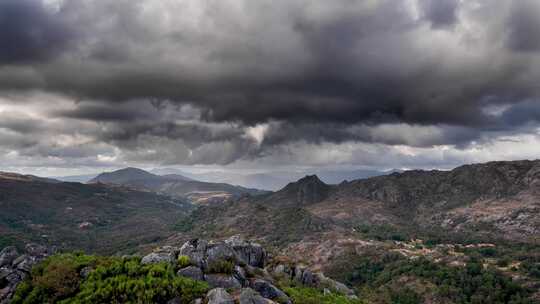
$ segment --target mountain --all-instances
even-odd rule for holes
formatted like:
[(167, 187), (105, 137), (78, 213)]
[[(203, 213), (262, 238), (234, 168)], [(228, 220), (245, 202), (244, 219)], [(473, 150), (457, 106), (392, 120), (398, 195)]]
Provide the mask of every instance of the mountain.
[[(141, 283), (139, 276), (147, 264), (168, 262), (166, 277), (173, 280), (181, 276), (197, 276), (214, 287), (225, 287), (237, 301), (241, 287), (249, 286), (265, 295), (280, 289), (295, 303), (528, 303), (540, 303), (540, 161), (514, 161), (467, 165), (448, 171), (429, 171), (415, 170), (333, 184), (326, 183), (316, 175), (307, 175), (277, 191), (254, 196), (243, 195), (217, 204), (190, 205), (143, 189), (143, 185), (177, 185), (185, 192), (193, 182), (178, 181), (135, 170), (136, 180), (126, 179), (126, 170), (117, 176), (107, 174), (105, 181), (121, 181), (128, 186), (98, 183), (88, 184), (47, 182), (12, 174), (0, 181), (0, 246), (15, 241), (31, 241), (101, 252), (127, 252), (135, 250), (145, 256), (118, 260), (110, 271), (100, 271), (100, 275), (119, 274), (111, 270), (126, 269), (121, 278), (131, 277)], [(339, 301), (330, 297), (339, 291), (319, 284), (324, 278), (316, 273), (323, 273), (339, 284), (333, 288), (355, 291), (360, 299), (344, 298)], [(253, 240), (269, 249), (270, 260), (264, 269), (255, 269), (247, 265), (261, 257), (261, 246), (249, 247), (240, 238)], [(73, 274), (82, 281), (98, 279), (98, 276), (84, 276), (82, 267)], [(169, 291), (165, 283), (151, 290), (154, 296)], [(17, 258), (6, 271), (17, 271), (24, 260)], [(111, 278), (104, 276), (99, 284), (86, 284), (85, 289), (106, 284)], [(90, 263), (96, 259), (77, 255), (72, 259)], [(0, 252), (0, 262), (10, 257), (11, 249)], [(156, 243), (163, 246), (148, 255), (147, 249)], [(46, 276), (50, 271), (33, 271), (31, 275)], [(109, 267), (111, 259), (107, 257), (99, 267)], [(237, 256), (246, 257), (244, 263), (234, 264)], [(31, 282), (39, 292), (39, 278)], [(98, 290), (83, 296), (101, 294)], [(262, 288), (260, 279), (269, 282)], [(0, 276), (0, 284), (7, 284)]]
[(129, 167), (111, 172), (102, 173), (97, 176), (89, 181), (88, 183), (94, 183), (117, 184), (122, 184), (139, 181), (144, 182), (152, 182), (157, 181), (162, 179), (161, 177), (150, 173), (141, 169)]
[(168, 236), (172, 231), (178, 217), (185, 216), (194, 206), (181, 200), (146, 192), (142, 192), (122, 187), (114, 187), (103, 184), (95, 184), (87, 185), (79, 183), (51, 182), (47, 179), (43, 179), (8, 173), (1, 173), (0, 178), (0, 245), (13, 244), (23, 244), (30, 241), (46, 244), (51, 244), (66, 249), (80, 249), (103, 253), (112, 253), (124, 250), (132, 250), (140, 244), (151, 243)]
[[(396, 170), (387, 171), (367, 170), (303, 170), (301, 171), (274, 171), (262, 173), (244, 174), (240, 173), (216, 171), (216, 172), (199, 173), (195, 174), (183, 172), (181, 174), (196, 180), (211, 182), (219, 182), (243, 186), (243, 187), (276, 191), (284, 187), (291, 182), (299, 179), (306, 175), (316, 175), (324, 182), (330, 184), (338, 184), (345, 181), (367, 178), (375, 176), (385, 175), (400, 171)], [(163, 169), (152, 171), (158, 174), (165, 172), (181, 172), (173, 169)]]
[(86, 183), (88, 182), (97, 176), (97, 174), (86, 174), (82, 175), (78, 175), (64, 176), (59, 176), (51, 177), (51, 178), (64, 182), (73, 182)]
[(59, 183), (60, 181), (53, 178), (48, 178), (40, 177), (32, 175), (24, 175), (15, 173), (7, 172), (0, 172), (0, 179), (6, 180), (21, 181), (33, 182), (52, 183)]
[(264, 193), (264, 191), (236, 186), (223, 183), (213, 183), (197, 181), (178, 174), (156, 175), (138, 168), (126, 168), (112, 172), (103, 173), (88, 182), (91, 183), (99, 183), (128, 186), (139, 190), (150, 191), (185, 199), (195, 203), (204, 203), (221, 202), (227, 200), (234, 199), (244, 195), (258, 195)]
[(326, 232), (338, 232), (344, 235), (355, 235), (357, 231), (378, 227), (384, 227), (409, 236), (425, 235), (447, 237), (465, 235), (479, 239), (502, 239), (533, 243), (540, 243), (540, 161), (518, 161), (514, 162), (496, 162), (463, 166), (450, 171), (409, 171), (347, 182), (336, 185), (327, 185), (315, 176), (307, 176), (275, 193), (257, 197), (248, 197), (222, 206), (197, 209), (194, 223), (195, 233), (212, 234), (207, 231), (197, 231), (197, 227), (204, 222), (211, 221), (216, 232), (238, 233), (255, 238), (265, 238), (271, 241), (284, 244)]

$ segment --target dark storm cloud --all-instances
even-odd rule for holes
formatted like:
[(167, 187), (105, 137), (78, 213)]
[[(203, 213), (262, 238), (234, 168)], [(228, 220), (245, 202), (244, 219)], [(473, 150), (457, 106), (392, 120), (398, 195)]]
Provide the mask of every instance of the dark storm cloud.
[(0, 41), (2, 46), (0, 49), (0, 63), (9, 64), (16, 64), (37, 62), (41, 61), (48, 60), (57, 55), (66, 48), (69, 42), (74, 36), (69, 24), (65, 24), (54, 14), (48, 11), (41, 0), (0, 0)]
[(508, 45), (512, 50), (526, 52), (533, 52), (540, 51), (540, 2), (533, 0), (523, 0), (515, 2), (517, 3), (511, 11), (511, 16), (508, 21)]
[[(44, 91), (78, 101), (70, 106), (45, 111), (50, 118), (63, 120), (65, 125), (96, 122), (83, 134), (96, 142), (133, 150), (129, 157), (140, 160), (158, 159), (174, 163), (225, 163), (246, 157), (257, 157), (278, 146), (300, 141), (321, 145), (325, 143), (361, 142), (420, 147), (451, 145), (463, 148), (474, 142), (485, 142), (496, 136), (531, 131), (527, 124), (538, 123), (535, 111), (540, 92), (537, 82), (540, 76), (540, 18), (539, 4), (533, 0), (476, 1), (474, 5), (466, 1), (449, 0), (303, 1), (183, 1), (108, 0), (96, 1), (70, 0), (44, 3), (38, 0), (0, 0), (0, 41), (6, 48), (0, 49), (0, 91), (25, 93), (31, 90)], [(260, 139), (246, 133), (247, 128), (267, 124), (268, 128)], [(5, 127), (32, 134), (38, 124), (13, 124)], [(503, 113), (493, 114), (485, 109), (504, 107)], [(156, 146), (168, 150), (155, 153)]]
[(426, 19), (429, 20), (434, 28), (441, 28), (448, 27), (454, 25), (457, 21), (457, 11), (459, 7), (459, 0), (421, 0), (420, 2)]

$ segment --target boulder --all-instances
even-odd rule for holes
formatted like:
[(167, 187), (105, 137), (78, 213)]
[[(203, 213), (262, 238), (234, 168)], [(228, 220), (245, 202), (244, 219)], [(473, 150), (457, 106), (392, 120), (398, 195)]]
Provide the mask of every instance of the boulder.
[(208, 246), (206, 253), (206, 260), (207, 270), (211, 272), (220, 272), (220, 265), (225, 262), (232, 263), (234, 264), (236, 261), (236, 254), (231, 247), (224, 243), (213, 244)]
[(191, 278), (191, 279), (200, 281), (204, 280), (204, 276), (203, 272), (199, 267), (193, 266), (189, 266), (179, 270), (177, 274), (180, 276)]
[(318, 287), (325, 287), (338, 293), (349, 296), (353, 296), (355, 295), (354, 291), (342, 283), (329, 278), (328, 278), (321, 273), (316, 273), (318, 283)]
[(269, 304), (276, 303), (272, 301), (263, 297), (252, 289), (250, 288), (246, 288), (241, 291), (241, 293), (239, 299), (239, 304)]
[(237, 265), (236, 265), (234, 269), (234, 271), (233, 275), (242, 285), (243, 286), (247, 286), (249, 283), (246, 272), (241, 266)]
[(164, 262), (172, 264), (176, 264), (176, 259), (178, 250), (177, 250), (173, 247), (163, 247), (143, 257), (141, 261), (142, 264), (151, 264), (160, 263)]
[(13, 246), (8, 246), (10, 247), (6, 247), (1, 251), (0, 252), (0, 267), (10, 265), (19, 255), (17, 249)]
[[(38, 261), (34, 258), (26, 255), (22, 255), (24, 256), (21, 256), (22, 260), (14, 265), (17, 269), (25, 272), (29, 274), (32, 269), (32, 268), (37, 262)], [(16, 261), (20, 259), (19, 257)]]
[(237, 279), (233, 276), (225, 274), (209, 274), (205, 275), (205, 281), (213, 288), (232, 288), (237, 289), (242, 288), (242, 285), (238, 279)]
[(189, 257), (191, 263), (192, 263), (200, 268), (205, 269), (206, 267), (205, 254), (208, 243), (205, 241), (196, 239), (186, 242), (180, 249), (179, 254)]
[(50, 253), (48, 248), (44, 246), (33, 243), (28, 243), (30, 244), (26, 244), (25, 249), (26, 253), (31, 256), (34, 257), (40, 257), (42, 258), (48, 256)]
[(308, 269), (306, 269), (302, 272), (301, 277), (301, 283), (306, 286), (311, 287), (315, 287), (318, 285), (319, 281), (317, 276)]
[(207, 303), (210, 304), (234, 304), (234, 301), (230, 294), (224, 289), (222, 288), (217, 288), (210, 290), (207, 294)]
[(280, 303), (292, 303), (288, 296), (284, 292), (280, 290), (272, 284), (266, 281), (260, 279), (256, 279), (252, 281), (251, 286), (252, 288), (265, 298), (273, 300)]
[(245, 241), (238, 236), (234, 236), (224, 241), (225, 243), (232, 247), (235, 253), (239, 263), (249, 265), (255, 267), (264, 268), (266, 263), (267, 255), (265, 250), (260, 244), (248, 242)]

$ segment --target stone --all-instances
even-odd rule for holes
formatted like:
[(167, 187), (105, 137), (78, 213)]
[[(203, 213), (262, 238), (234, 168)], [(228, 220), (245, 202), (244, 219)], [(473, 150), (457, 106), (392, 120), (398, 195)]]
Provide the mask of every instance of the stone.
[(193, 266), (189, 266), (179, 270), (177, 274), (180, 276), (182, 276), (196, 280), (200, 281), (204, 280), (204, 276), (203, 272), (199, 267)]
[(25, 249), (26, 253), (31, 256), (36, 257), (45, 257), (49, 255), (50, 253), (48, 248), (44, 246), (33, 243), (28, 243), (30, 244), (26, 244)]
[(205, 269), (206, 267), (205, 253), (207, 245), (207, 242), (201, 240), (195, 239), (187, 242), (183, 245), (180, 249), (179, 255), (183, 255), (189, 257), (191, 263), (192, 263), (200, 268)]
[(0, 252), (0, 267), (4, 266), (9, 265), (19, 256), (17, 249), (13, 246), (8, 246), (10, 247), (6, 247), (1, 251)]
[(234, 301), (230, 294), (224, 289), (222, 288), (217, 288), (210, 290), (207, 294), (207, 303), (210, 304), (234, 304)]
[(171, 252), (154, 252), (152, 253), (147, 255), (142, 258), (141, 263), (144, 264), (151, 264), (160, 263), (164, 262), (173, 264), (176, 263), (176, 256)]
[(265, 298), (270, 299), (276, 301), (280, 303), (292, 303), (288, 296), (284, 292), (280, 290), (272, 284), (266, 281), (259, 279), (255, 279), (251, 285), (252, 288)]
[(230, 275), (222, 274), (208, 274), (206, 275), (205, 276), (205, 281), (213, 288), (231, 288), (238, 289), (242, 287), (242, 284), (234, 277)]
[(354, 291), (342, 283), (329, 278), (328, 278), (321, 273), (316, 274), (317, 278), (319, 287), (322, 285), (338, 293), (349, 296), (353, 296), (355, 295)]
[(80, 276), (85, 279), (88, 278), (88, 277), (93, 270), (93, 268), (89, 266), (85, 266), (87, 267), (82, 268), (80, 272)]
[(207, 270), (211, 271), (219, 265), (224, 262), (235, 263), (236, 259), (236, 255), (232, 248), (224, 243), (216, 243), (218, 244), (209, 245), (206, 252), (206, 256)]
[(241, 293), (239, 299), (239, 304), (267, 304), (276, 303), (272, 301), (263, 297), (252, 289), (250, 288), (246, 288), (241, 291)]
[(225, 243), (232, 247), (235, 253), (239, 263), (249, 265), (255, 267), (264, 268), (266, 263), (267, 255), (266, 251), (264, 249), (260, 244), (248, 242), (245, 241), (238, 236), (234, 236), (224, 241)]
[(25, 255), (23, 260), (16, 264), (16, 268), (29, 274), (33, 266), (37, 263), (36, 259)]
[(309, 269), (305, 269), (302, 273), (301, 278), (301, 283), (306, 286), (311, 287), (316, 287), (318, 284), (318, 279)]
[(247, 276), (246, 272), (241, 266), (237, 265), (236, 265), (234, 269), (234, 271), (233, 275), (244, 287), (248, 286), (249, 282), (247, 278)]

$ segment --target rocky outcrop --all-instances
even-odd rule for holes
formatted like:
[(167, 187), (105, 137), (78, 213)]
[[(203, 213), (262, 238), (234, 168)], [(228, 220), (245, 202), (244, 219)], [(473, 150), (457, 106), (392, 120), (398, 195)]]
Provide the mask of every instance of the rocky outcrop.
[(207, 303), (210, 304), (235, 304), (234, 300), (231, 296), (225, 289), (221, 288), (217, 288), (210, 290), (207, 295)]
[(29, 274), (33, 266), (54, 252), (56, 250), (32, 243), (25, 246), (24, 254), (20, 254), (18, 250), (14, 247), (7, 247), (0, 251), (0, 304), (7, 304), (13, 295), (18, 284), (24, 280)]
[(239, 299), (239, 304), (272, 304), (276, 302), (270, 300), (263, 297), (251, 288), (246, 288), (241, 291), (241, 293)]
[[(235, 236), (223, 241), (214, 242), (197, 239), (191, 240), (185, 243), (180, 247), (163, 247), (144, 257), (143, 261), (150, 263), (170, 262), (182, 265), (176, 274), (193, 279), (206, 281), (212, 289), (208, 294), (204, 303), (230, 303), (253, 304), (292, 303), (288, 295), (277, 287), (277, 282), (282, 279), (294, 281), (296, 285), (329, 290), (350, 296), (354, 296), (353, 292), (345, 285), (325, 277), (322, 273), (315, 273), (303, 266), (287, 266), (283, 265), (269, 266), (269, 258), (267, 253), (261, 245), (247, 241)], [(231, 291), (230, 295), (227, 291)]]

